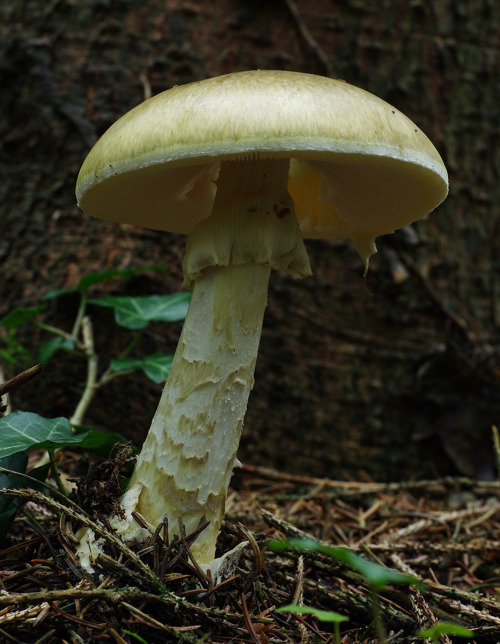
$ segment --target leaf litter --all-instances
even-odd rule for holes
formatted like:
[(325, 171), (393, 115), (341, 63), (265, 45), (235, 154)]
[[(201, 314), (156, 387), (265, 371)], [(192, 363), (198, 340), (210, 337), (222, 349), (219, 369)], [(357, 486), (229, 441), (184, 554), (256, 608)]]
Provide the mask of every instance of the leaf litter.
[[(348, 618), (340, 626), (340, 641), (344, 644), (380, 642), (373, 626), (372, 589), (359, 570), (323, 554), (326, 547), (347, 546), (353, 554), (417, 579), (417, 585), (384, 585), (377, 590), (377, 603), (387, 642), (398, 644), (427, 641), (417, 633), (444, 621), (471, 629), (475, 643), (496, 642), (500, 636), (500, 483), (460, 478), (385, 484), (368, 481), (333, 481), (293, 475), (245, 465), (233, 478), (220, 539), (221, 554), (243, 541), (248, 542), (233, 576), (217, 584), (198, 565), (190, 553), (190, 545), (204, 525), (187, 535), (180, 524), (181, 537), (169, 541), (167, 525), (160, 525), (142, 544), (124, 545), (112, 532), (105, 518), (119, 489), (117, 468), (123, 465), (130, 454), (120, 452), (111, 460), (90, 470), (73, 502), (48, 487), (44, 493), (34, 490), (14, 490), (8, 493), (28, 501), (0, 549), (0, 640), (7, 642), (54, 643), (109, 642), (124, 643), (207, 642), (278, 643), (335, 642), (333, 625), (314, 616), (332, 610)], [(105, 539), (104, 553), (97, 559), (95, 576), (82, 570), (75, 555), (76, 532), (83, 525), (94, 526)], [(274, 540), (314, 539), (321, 546), (318, 551), (291, 547), (275, 553), (268, 546)], [(81, 455), (66, 450), (59, 468), (72, 474)], [(313, 610), (297, 614), (281, 613), (277, 609), (294, 603)], [(445, 633), (438, 641), (451, 642)]]

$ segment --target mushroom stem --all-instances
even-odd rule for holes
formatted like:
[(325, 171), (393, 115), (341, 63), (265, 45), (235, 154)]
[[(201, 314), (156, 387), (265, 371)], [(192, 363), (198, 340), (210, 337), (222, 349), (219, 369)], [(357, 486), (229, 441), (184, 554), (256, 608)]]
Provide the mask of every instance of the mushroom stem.
[(208, 268), (196, 282), (190, 306), (166, 386), (130, 483), (131, 491), (137, 484), (141, 489), (135, 509), (154, 526), (168, 516), (171, 535), (178, 533), (178, 518), (182, 520), (188, 534), (196, 529), (202, 519), (211, 522), (191, 547), (199, 563), (208, 563), (214, 559), (216, 540), (224, 513), (225, 499), (233, 468), (238, 464), (236, 455), (249, 394), (253, 384), (253, 377), (266, 301), (270, 266), (254, 264), (240, 267)]
[(183, 266), (186, 284), (194, 284), (192, 298), (166, 386), (130, 483), (130, 492), (137, 500), (135, 509), (154, 526), (168, 516), (171, 536), (177, 532), (180, 517), (188, 533), (196, 529), (202, 519), (210, 522), (193, 544), (192, 551), (201, 565), (214, 560), (216, 540), (224, 513), (225, 500), (233, 468), (238, 465), (237, 452), (257, 357), (271, 267), (288, 270), (297, 277), (310, 274), (309, 263), (287, 186), (289, 163), (287, 159), (251, 159), (222, 163), (217, 181), (217, 191), (211, 215), (197, 226), (189, 237)]
[(251, 160), (222, 162), (217, 181), (217, 191), (211, 215), (195, 227), (188, 240), (183, 268), (186, 283), (194, 287), (189, 309), (164, 391), (126, 493), (120, 502), (127, 518), (123, 520), (113, 519), (112, 524), (126, 541), (141, 536), (141, 530), (131, 517), (132, 511), (139, 512), (154, 529), (167, 516), (170, 538), (179, 533), (179, 519), (183, 523), (187, 534), (195, 530), (203, 519), (210, 522), (190, 547), (199, 564), (210, 564), (215, 556), (216, 540), (224, 513), (225, 500), (233, 468), (239, 464), (236, 456), (255, 367), (271, 268), (287, 270), (295, 277), (310, 275), (309, 263), (295, 214), (293, 201), (287, 191), (288, 159), (249, 159)]

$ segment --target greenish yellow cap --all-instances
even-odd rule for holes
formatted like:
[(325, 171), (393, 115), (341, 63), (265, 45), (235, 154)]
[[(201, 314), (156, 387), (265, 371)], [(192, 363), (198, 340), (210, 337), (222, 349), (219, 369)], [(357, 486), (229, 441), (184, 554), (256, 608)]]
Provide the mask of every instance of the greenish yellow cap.
[(435, 147), (414, 123), (391, 105), (363, 90), (338, 80), (297, 72), (258, 70), (234, 73), (172, 88), (138, 105), (112, 125), (91, 150), (79, 173), (76, 192), (79, 205), (88, 214), (105, 219), (188, 235), (195, 225), (210, 214), (216, 189), (215, 182), (221, 160), (261, 157), (290, 158), (288, 190), (293, 198), (303, 238), (351, 238), (358, 247), (368, 244), (378, 235), (391, 232), (427, 214), (446, 197), (448, 189), (447, 171)]

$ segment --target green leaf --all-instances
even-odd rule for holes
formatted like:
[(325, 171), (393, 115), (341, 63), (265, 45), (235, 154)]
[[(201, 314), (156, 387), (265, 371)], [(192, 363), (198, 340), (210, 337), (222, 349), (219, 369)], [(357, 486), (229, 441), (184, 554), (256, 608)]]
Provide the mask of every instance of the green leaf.
[(448, 622), (438, 622), (429, 629), (423, 629), (418, 632), (420, 637), (431, 638), (437, 640), (442, 635), (455, 635), (468, 638), (473, 637), (474, 633), (470, 630), (466, 628), (456, 624)]
[(420, 581), (413, 576), (401, 573), (397, 571), (367, 560), (355, 554), (346, 547), (335, 547), (325, 546), (311, 539), (292, 539), (281, 541), (270, 541), (269, 548), (277, 552), (283, 551), (289, 548), (293, 548), (308, 552), (318, 552), (347, 565), (355, 570), (364, 577), (367, 583), (375, 590), (379, 590), (389, 584), (406, 585), (420, 585)]
[[(32, 481), (27, 480), (22, 474), (26, 471), (28, 456), (26, 452), (20, 452), (5, 458), (0, 459), (0, 467), (20, 473), (16, 474), (0, 471), (0, 489), (19, 489), (25, 487), (31, 487), (37, 489), (41, 489), (43, 485), (37, 485)], [(0, 543), (4, 540), (19, 508), (25, 503), (25, 500), (16, 497), (6, 496), (0, 496)], [(30, 471), (30, 476), (37, 479), (42, 482), (46, 479), (49, 468), (49, 464)]]
[(143, 637), (138, 634), (134, 632), (129, 630), (124, 629), (123, 628), (122, 633), (126, 634), (132, 637), (138, 641), (142, 644), (148, 644), (148, 643)]
[[(81, 439), (81, 441), (77, 446), (83, 449), (96, 452), (107, 457), (112, 449), (117, 443), (124, 444), (128, 442), (124, 436), (117, 432), (99, 431), (81, 426), (76, 428), (80, 432), (75, 435)], [(134, 452), (139, 451), (138, 449), (134, 448)]]
[[(24, 451), (5, 458), (0, 459), (0, 467), (15, 471), (25, 473), (28, 460), (27, 452)], [(20, 476), (15, 474), (5, 473), (0, 471), (0, 488), (15, 489), (23, 486), (22, 480)], [(0, 522), (11, 501), (9, 497), (2, 496), (0, 499)]]
[(10, 414), (0, 419), (0, 459), (22, 451), (34, 448), (55, 449), (71, 445), (80, 447), (89, 450), (110, 449), (116, 442), (126, 442), (124, 438), (118, 434), (111, 432), (103, 432), (92, 430), (87, 430), (81, 433), (74, 434), (68, 419), (61, 417), (50, 419), (45, 418), (34, 413), (18, 411)]
[(110, 269), (105, 271), (90, 273), (81, 278), (77, 285), (69, 288), (52, 290), (44, 294), (41, 299), (46, 300), (60, 297), (72, 293), (86, 291), (92, 286), (107, 280), (123, 279), (143, 272), (152, 271), (165, 273), (166, 271), (164, 267), (156, 265), (147, 265), (149, 266), (127, 269)]
[(44, 301), (61, 297), (62, 296), (74, 293), (79, 291), (78, 286), (70, 287), (63, 289), (54, 289), (49, 291), (42, 295), (41, 300)]
[(284, 606), (276, 610), (276, 612), (281, 613), (307, 614), (312, 615), (322, 622), (328, 622), (339, 623), (348, 621), (348, 618), (334, 611), (327, 611), (310, 607), (294, 605), (295, 604), (289, 604), (291, 605)]
[(137, 358), (127, 358), (112, 360), (110, 365), (110, 369), (115, 372), (126, 371), (134, 369), (142, 369), (145, 374), (154, 382), (158, 384), (166, 380), (173, 360), (173, 355), (162, 354), (158, 353), (147, 356), (141, 359)]
[(10, 364), (15, 364), (20, 360), (29, 361), (30, 357), (29, 353), (18, 340), (15, 330), (7, 331), (6, 337), (0, 337), (0, 359)]
[(59, 350), (73, 350), (75, 344), (73, 340), (69, 338), (56, 337), (44, 343), (40, 346), (37, 358), (39, 362), (44, 364)]
[(46, 309), (46, 305), (37, 305), (39, 306), (24, 308), (17, 308), (13, 310), (1, 319), (0, 320), (0, 326), (2, 326), (8, 330), (12, 330), (14, 329), (26, 321), (30, 320), (36, 316), (42, 311)]
[(116, 323), (128, 329), (137, 330), (144, 328), (152, 321), (161, 321), (172, 322), (182, 320), (186, 317), (191, 293), (187, 292), (181, 292), (168, 295), (157, 295), (137, 297), (123, 296), (109, 296), (102, 298), (89, 300), (92, 304), (114, 309)]
[(73, 442), (74, 438), (69, 421), (65, 418), (46, 419), (34, 413), (17, 411), (10, 414), (0, 419), (0, 458), (4, 458), (13, 454), (32, 448), (54, 448)]

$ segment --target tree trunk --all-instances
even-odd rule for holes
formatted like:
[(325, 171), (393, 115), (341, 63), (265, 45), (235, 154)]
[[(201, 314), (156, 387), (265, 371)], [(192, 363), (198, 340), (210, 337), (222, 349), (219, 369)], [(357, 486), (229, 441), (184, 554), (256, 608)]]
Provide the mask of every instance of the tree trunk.
[[(240, 454), (240, 460), (324, 477), (359, 476), (360, 469), (379, 480), (457, 472), (491, 477), (490, 431), (500, 414), (498, 329), (500, 318), (498, 287), (500, 215), (493, 205), (500, 202), (499, 102), (498, 85), (500, 4), (492, 0), (472, 1), (339, 0), (252, 2), (237, 0), (52, 1), (4, 0), (0, 6), (0, 90), (4, 119), (0, 121), (1, 158), (0, 317), (15, 307), (36, 305), (46, 290), (74, 285), (87, 272), (157, 263), (168, 267), (167, 275), (150, 274), (100, 288), (133, 295), (180, 290), (183, 238), (89, 219), (75, 206), (74, 185), (80, 164), (94, 141), (114, 120), (147, 97), (176, 84), (243, 69), (278, 68), (335, 76), (365, 88), (398, 107), (423, 129), (440, 150), (450, 172), (451, 194), (437, 212), (409, 229), (380, 240), (367, 280), (352, 246), (345, 242), (308, 242), (314, 277), (296, 282), (281, 274), (273, 274), (260, 351)], [(161, 390), (138, 377), (119, 381), (99, 394), (85, 421), (88, 425), (119, 430), (141, 443), (149, 425)], [(49, 416), (70, 415), (85, 376), (84, 364), (57, 353), (41, 376), (24, 387), (14, 398), (13, 405)], [(102, 367), (125, 345), (113, 330), (106, 311), (91, 309)], [(141, 349), (173, 351), (181, 325), (155, 325), (150, 328)], [(69, 296), (48, 308), (46, 322), (70, 326), (77, 302)], [(42, 337), (28, 328), (23, 337), (33, 354)], [(3, 364), (7, 378), (30, 363)]]

